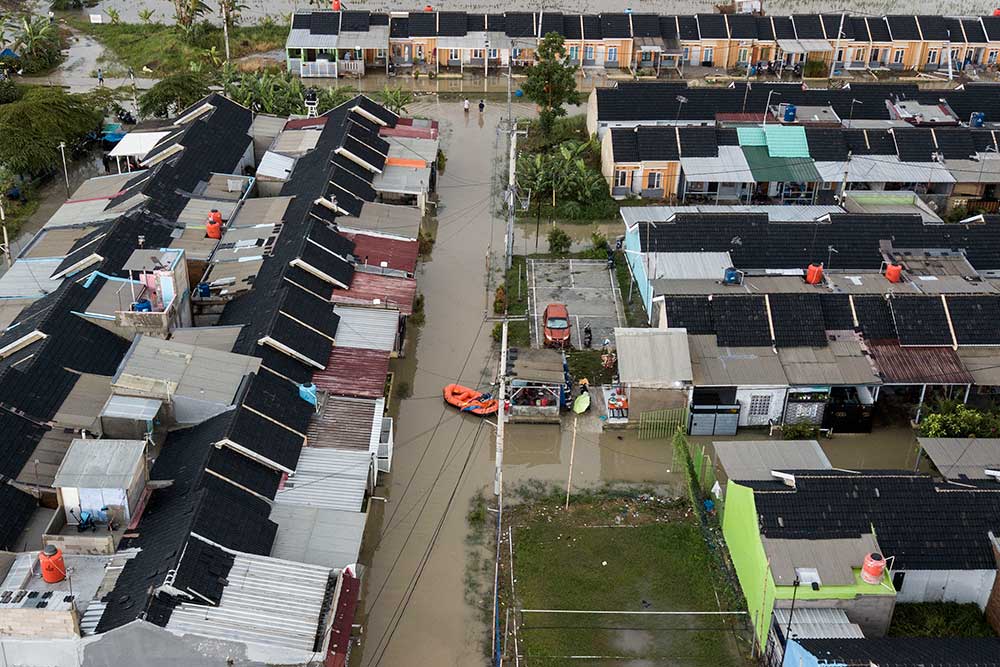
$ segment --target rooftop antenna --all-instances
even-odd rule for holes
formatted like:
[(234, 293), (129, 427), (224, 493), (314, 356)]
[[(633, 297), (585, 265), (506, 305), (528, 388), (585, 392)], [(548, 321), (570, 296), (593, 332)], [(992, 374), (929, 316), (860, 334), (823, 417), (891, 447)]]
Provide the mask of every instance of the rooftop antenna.
[(829, 270), (832, 258), (832, 254), (839, 254), (839, 252), (834, 246), (830, 245), (828, 247), (828, 259), (826, 269)]

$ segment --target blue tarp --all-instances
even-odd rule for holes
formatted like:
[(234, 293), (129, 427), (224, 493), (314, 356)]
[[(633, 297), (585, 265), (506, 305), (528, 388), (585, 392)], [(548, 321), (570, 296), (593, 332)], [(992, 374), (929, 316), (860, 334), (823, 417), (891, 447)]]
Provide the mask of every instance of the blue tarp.
[(0, 53), (0, 58), (15, 58), (19, 59), (19, 56), (12, 49), (8, 48), (4, 48)]

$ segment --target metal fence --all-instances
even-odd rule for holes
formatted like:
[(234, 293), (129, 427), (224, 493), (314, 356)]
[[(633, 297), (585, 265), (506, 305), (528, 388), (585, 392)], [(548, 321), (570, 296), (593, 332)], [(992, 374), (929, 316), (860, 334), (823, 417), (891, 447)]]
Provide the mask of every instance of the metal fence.
[(687, 409), (682, 407), (639, 413), (639, 440), (665, 438), (671, 437), (679, 428), (686, 429), (687, 425)]

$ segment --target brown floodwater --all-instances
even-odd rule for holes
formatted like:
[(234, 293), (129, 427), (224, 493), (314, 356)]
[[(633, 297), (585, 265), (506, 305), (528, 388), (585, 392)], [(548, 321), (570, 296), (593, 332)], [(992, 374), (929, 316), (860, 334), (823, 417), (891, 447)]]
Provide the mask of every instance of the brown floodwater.
[[(496, 127), (507, 107), (488, 103), (485, 115), (463, 113), (459, 102), (424, 101), (407, 109), (409, 114), (438, 118), (448, 166), (439, 179), (438, 238), (431, 257), (418, 269), (419, 290), (425, 297), (426, 322), (411, 340), (407, 356), (394, 364), (395, 382), (408, 384), (410, 397), (394, 404), (396, 446), (392, 473), (373, 517), (382, 521), (365, 552), (374, 554), (364, 588), (364, 641), (352, 665), (483, 665), (482, 641), (487, 629), (466, 599), (464, 576), (468, 552), (466, 515), (473, 497), (482, 492), (492, 498), (495, 434), (491, 424), (471, 416), (459, 415), (441, 401), (441, 386), (454, 381), (485, 388), (492, 374), (492, 322), (484, 321), (487, 302), (486, 263), (491, 244), (497, 267), (503, 250), (503, 222), (494, 218), (490, 185), (496, 159), (506, 169), (505, 140), (497, 141)], [(596, 417), (589, 415), (578, 421), (573, 476), (574, 489), (616, 481), (674, 485), (669, 442), (639, 441), (632, 432), (602, 432)], [(512, 425), (507, 430), (504, 471), (506, 488), (512, 489), (529, 480), (542, 480), (565, 486), (568, 473), (573, 428), (554, 425)], [(529, 116), (531, 107), (517, 104), (515, 115)]]

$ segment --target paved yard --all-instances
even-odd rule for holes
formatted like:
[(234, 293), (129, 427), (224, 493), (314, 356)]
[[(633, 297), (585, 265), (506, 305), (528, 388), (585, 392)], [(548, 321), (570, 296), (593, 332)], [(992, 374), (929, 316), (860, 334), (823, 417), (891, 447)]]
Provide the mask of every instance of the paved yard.
[(528, 260), (529, 313), (532, 330), (532, 344), (536, 347), (542, 347), (542, 316), (547, 305), (551, 303), (562, 303), (567, 306), (572, 322), (572, 346), (583, 348), (582, 336), (584, 326), (589, 323), (592, 327), (594, 348), (599, 348), (605, 338), (613, 339), (613, 328), (626, 326), (620, 297), (613, 273), (604, 260)]

